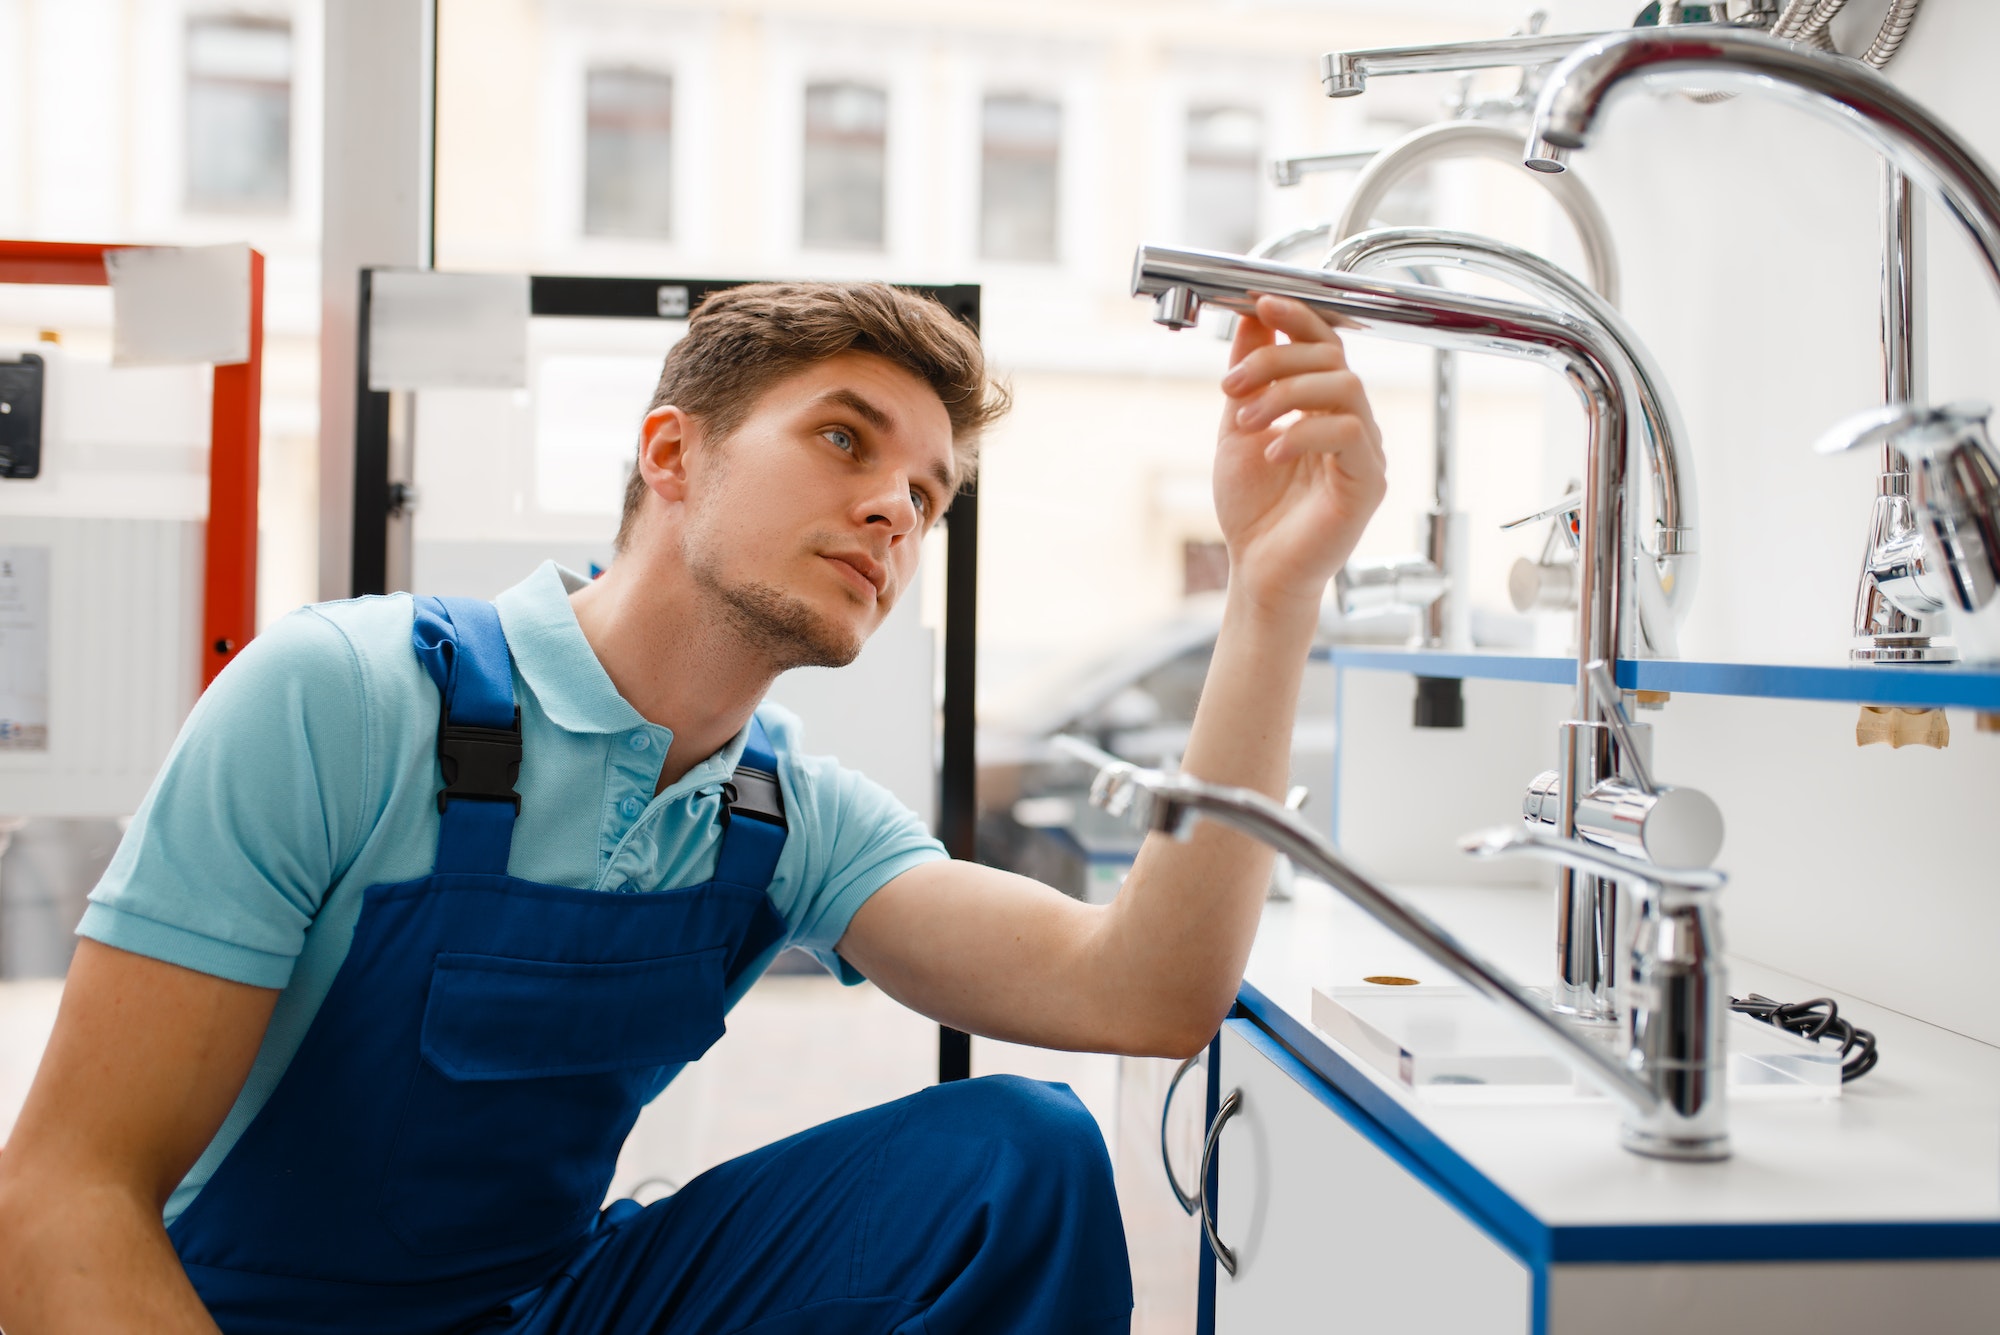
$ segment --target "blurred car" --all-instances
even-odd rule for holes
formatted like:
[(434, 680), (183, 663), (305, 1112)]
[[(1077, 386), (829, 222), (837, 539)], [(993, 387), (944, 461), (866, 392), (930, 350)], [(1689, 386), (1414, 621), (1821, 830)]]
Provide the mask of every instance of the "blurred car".
[[(1049, 745), (1056, 734), (1074, 734), (1121, 758), (1149, 767), (1176, 769), (1184, 752), (1222, 618), (1221, 594), (1191, 597), (1177, 615), (1152, 626), (1113, 651), (1042, 675), (1041, 685), (1013, 691), (1013, 700), (983, 708), (978, 735), (978, 859), (1032, 877), (1090, 903), (1113, 898), (1145, 834), (1127, 818), (1113, 818), (1087, 802), (1093, 770)], [(1335, 730), (1335, 673), (1325, 654), (1317, 652), (1308, 666), (1293, 738), (1292, 783), (1311, 790), (1303, 814), (1323, 832), (1330, 832)]]

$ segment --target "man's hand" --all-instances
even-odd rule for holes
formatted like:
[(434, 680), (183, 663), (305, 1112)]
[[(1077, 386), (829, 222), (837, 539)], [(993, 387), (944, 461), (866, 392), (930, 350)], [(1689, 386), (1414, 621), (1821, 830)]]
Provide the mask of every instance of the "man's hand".
[(1258, 603), (1317, 602), (1329, 580), (1351, 552), (1385, 492), (1385, 462), (1380, 434), (1359, 378), (1348, 368), (1339, 335), (1307, 307), (1294, 300), (1260, 297), (1256, 317), (1240, 319), (1223, 385), (1226, 398), (1214, 474), (1215, 504), (1231, 560), (1231, 581)]

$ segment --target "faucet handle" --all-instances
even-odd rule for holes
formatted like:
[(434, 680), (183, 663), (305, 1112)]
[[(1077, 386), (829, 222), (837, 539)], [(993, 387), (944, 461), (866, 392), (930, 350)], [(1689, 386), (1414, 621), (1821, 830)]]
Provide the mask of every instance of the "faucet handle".
[(1813, 445), (1815, 453), (1827, 455), (1894, 442), (1921, 420), (1922, 409), (1910, 403), (1891, 403), (1850, 415), (1826, 430)]
[(1873, 444), (1889, 445), (1911, 459), (1913, 504), (1929, 549), (1947, 586), (1949, 605), (1960, 613), (1980, 612), (2000, 593), (2000, 464), (1986, 427), (1992, 408), (1981, 402), (1961, 402), (1933, 408), (1915, 405), (1892, 405), (1848, 418), (1821, 437), (1815, 448), (1824, 455)]
[(1567, 526), (1574, 532), (1577, 521), (1574, 517), (1581, 509), (1584, 497), (1580, 488), (1568, 492), (1551, 505), (1531, 514), (1500, 524), (1502, 530), (1510, 530), (1550, 518), (1567, 517)]

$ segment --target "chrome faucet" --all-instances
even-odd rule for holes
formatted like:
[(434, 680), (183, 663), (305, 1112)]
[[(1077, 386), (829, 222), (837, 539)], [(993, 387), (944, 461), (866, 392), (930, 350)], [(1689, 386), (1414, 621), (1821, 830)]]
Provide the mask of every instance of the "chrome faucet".
[[(1618, 341), (1602, 325), (1564, 312), (1417, 286), (1384, 283), (1338, 272), (1309, 270), (1228, 255), (1142, 245), (1135, 258), (1132, 293), (1154, 298), (1154, 320), (1173, 328), (1192, 327), (1204, 302), (1251, 314), (1258, 294), (1296, 298), (1335, 324), (1450, 350), (1476, 351), (1538, 362), (1560, 372), (1580, 397), (1587, 419), (1588, 446), (1577, 530), (1579, 606), (1575, 717), (1563, 730), (1561, 790), (1551, 799), (1559, 837), (1574, 838), (1578, 802), (1627, 763), (1614, 744), (1606, 701), (1591, 680), (1591, 664), (1633, 656), (1632, 581), (1624, 576), (1627, 439), (1638, 374)], [(1557, 1006), (1584, 1021), (1609, 1022), (1617, 1017), (1612, 985), (1617, 896), (1614, 884), (1566, 865), (1559, 874)]]
[[(1631, 542), (1632, 526), (1628, 526), (1627, 568), (1633, 571), (1640, 628), (1652, 653), (1663, 658), (1677, 655), (1677, 626), (1690, 604), (1698, 574), (1698, 518), (1692, 459), (1681, 443), (1684, 435), (1680, 417), (1659, 367), (1603, 293), (1608, 281), (1595, 293), (1561, 267), (1529, 251), (1487, 237), (1427, 228), (1386, 228), (1353, 235), (1334, 248), (1325, 261), (1325, 268), (1362, 273), (1403, 266), (1453, 266), (1505, 281), (1601, 327), (1617, 346), (1633, 377), (1632, 393), (1645, 429), (1653, 511), (1651, 534), (1645, 543)], [(1452, 568), (1445, 577), (1463, 582), (1463, 571)], [(1441, 503), (1432, 517), (1446, 510)]]
[[(1456, 72), (1497, 68), (1553, 66), (1592, 41), (1619, 33), (1599, 32), (1540, 34), (1538, 22), (1531, 22), (1530, 31), (1506, 37), (1436, 44), (1325, 53), (1320, 62), (1320, 79), (1328, 97), (1346, 97), (1361, 94), (1371, 76)], [(1768, 26), (1778, 13), (1777, 0), (1730, 0), (1725, 20), (1671, 24), (1676, 30)], [(1710, 13), (1726, 6), (1720, 3), (1708, 6)]]
[[(1350, 563), (1341, 573), (1336, 588), (1343, 610), (1351, 615), (1393, 606), (1413, 611), (1418, 618), (1415, 648), (1462, 650), (1472, 648), (1465, 597), (1465, 518), (1455, 510), (1457, 463), (1455, 353), (1437, 349), (1433, 368), (1433, 503), (1421, 520), (1420, 555)], [(1387, 196), (1407, 177), (1443, 160), (1486, 159), (1520, 169), (1521, 135), (1497, 125), (1456, 119), (1421, 128), (1381, 150), (1359, 174), (1330, 236), (1338, 244), (1368, 228)], [(1589, 189), (1573, 177), (1536, 175), (1569, 219), (1580, 241), (1590, 285), (1615, 304), (1619, 271), (1609, 226)], [(1415, 260), (1407, 262), (1421, 282), (1436, 282)], [(1329, 259), (1324, 268), (1355, 268)], [(1388, 260), (1370, 269), (1391, 267)]]
[[(1908, 459), (1892, 445), (1884, 443), (1866, 547), (1857, 584), (1852, 636), (1867, 643), (1849, 650), (1854, 661), (1887, 664), (1950, 661), (1958, 656), (1953, 647), (1933, 644), (1929, 622), (1946, 610), (1945, 596), (1912, 510)], [(1923, 402), (1927, 392), (1927, 359), (1921, 307), (1924, 290), (1924, 249), (1919, 208), (1908, 177), (1891, 164), (1884, 162), (1882, 194), (1881, 333), (1884, 406), (1894, 407)]]
[(1523, 854), (1631, 884), (1645, 909), (1632, 954), (1632, 996), (1623, 1057), (1576, 1031), (1539, 998), (1420, 911), (1355, 869), (1311, 826), (1262, 793), (1135, 767), (1076, 738), (1058, 737), (1057, 743), (1098, 769), (1090, 799), (1115, 815), (1133, 811), (1153, 830), (1185, 840), (1199, 817), (1214, 820), (1250, 835), (1323, 880), (1403, 941), (1489, 999), (1520, 1016), (1567, 1055), (1582, 1075), (1625, 1106), (1620, 1143), (1634, 1152), (1670, 1160), (1713, 1160), (1728, 1157), (1724, 1032), (1726, 992), (1713, 897), (1726, 880), (1718, 871), (1668, 869), (1524, 827), (1473, 837), (1464, 847), (1476, 855)]
[[(1863, 136), (1902, 174), (1937, 197), (1968, 236), (1996, 285), (2000, 287), (2000, 181), (1973, 150), (1927, 110), (1874, 70), (1860, 63), (1747, 31), (1674, 29), (1631, 32), (1600, 40), (1575, 52), (1550, 74), (1538, 103), (1527, 161), (1535, 166), (1543, 144), (1564, 151), (1584, 147), (1607, 101), (1642, 80), (1767, 89)], [(1939, 593), (1968, 658), (2000, 659), (2000, 602), (1980, 592), (1999, 553), (1948, 540), (1953, 534), (2000, 533), (2000, 495), (1985, 484), (1997, 461), (1980, 427), (1961, 433), (1965, 444), (1951, 455), (1973, 469), (1965, 478), (1935, 471), (1936, 486), (1912, 498), (1929, 568), (1908, 570), (1908, 589)], [(1919, 444), (1935, 450), (1935, 415), (1923, 409), (1893, 410), (1865, 414), (1848, 424), (1859, 438), (1905, 455)], [(1889, 339), (1899, 337), (1901, 314), (1887, 322)], [(1888, 363), (1892, 383), (1899, 371), (1892, 356)]]

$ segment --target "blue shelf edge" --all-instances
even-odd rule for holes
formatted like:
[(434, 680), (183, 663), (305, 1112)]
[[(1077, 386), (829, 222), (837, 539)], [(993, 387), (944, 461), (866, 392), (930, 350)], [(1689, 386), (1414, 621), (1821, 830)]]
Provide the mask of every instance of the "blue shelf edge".
[[(1915, 707), (1953, 707), (2000, 712), (2000, 669), (1930, 666), (1889, 667), (1784, 665), (1646, 659), (1618, 661), (1615, 676), (1626, 689)], [(1335, 645), (1327, 655), (1337, 667), (1410, 673), (1415, 675), (1534, 682), (1567, 686), (1575, 681), (1575, 659), (1500, 652), (1465, 653)]]

